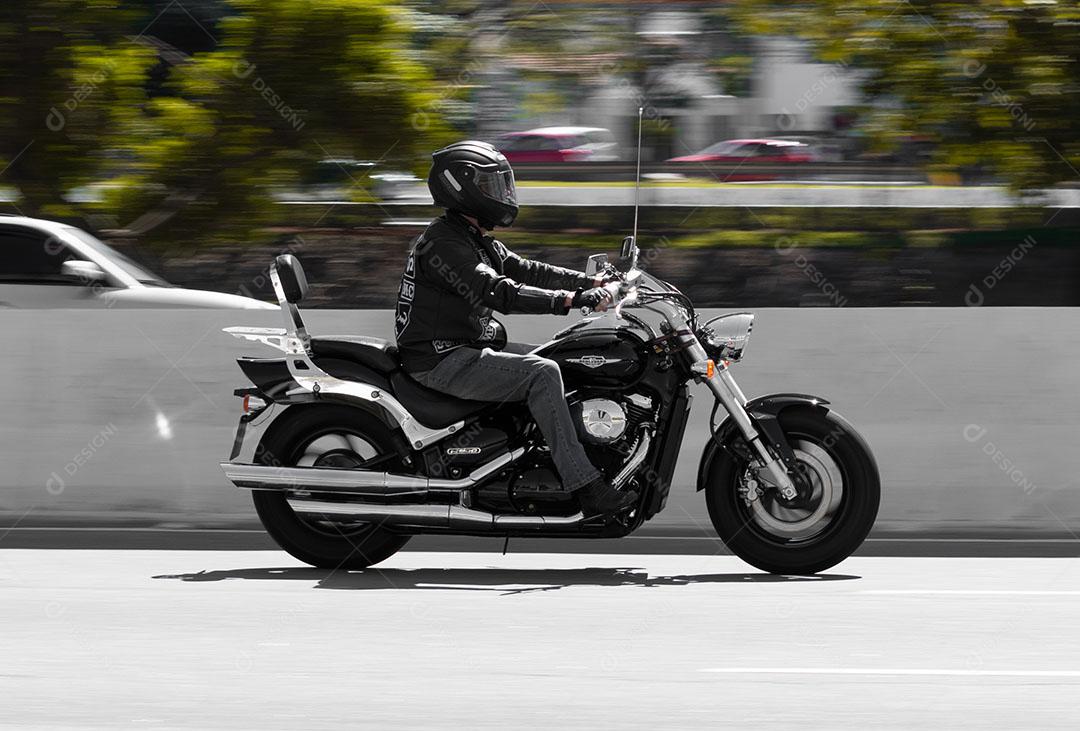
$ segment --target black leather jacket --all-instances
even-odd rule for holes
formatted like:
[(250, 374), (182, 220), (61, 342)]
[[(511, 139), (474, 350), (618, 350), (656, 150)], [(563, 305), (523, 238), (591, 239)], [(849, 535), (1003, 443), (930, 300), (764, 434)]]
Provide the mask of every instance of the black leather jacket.
[(493, 309), (503, 313), (567, 314), (567, 291), (593, 286), (593, 279), (580, 272), (521, 258), (454, 211), (434, 220), (412, 244), (401, 282), (396, 310), (395, 334), (405, 370), (414, 373), (430, 370), (448, 353), (462, 346), (502, 348), (506, 342), (505, 328), (492, 315)]

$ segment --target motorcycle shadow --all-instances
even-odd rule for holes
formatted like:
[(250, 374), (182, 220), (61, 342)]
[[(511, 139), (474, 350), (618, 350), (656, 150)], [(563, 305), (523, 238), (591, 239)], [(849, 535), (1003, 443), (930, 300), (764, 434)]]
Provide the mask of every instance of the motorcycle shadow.
[(442, 590), (489, 591), (510, 594), (557, 590), (570, 587), (634, 587), (685, 586), (700, 584), (741, 583), (747, 584), (774, 583), (783, 584), (861, 579), (860, 575), (822, 574), (810, 576), (792, 576), (761, 573), (732, 573), (665, 575), (651, 575), (645, 570), (635, 567), (598, 567), (563, 569), (450, 568), (335, 570), (300, 567), (252, 568), (204, 571), (184, 574), (154, 576), (153, 579), (170, 579), (188, 582), (209, 582), (229, 580), (313, 581), (315, 589), (358, 590)]

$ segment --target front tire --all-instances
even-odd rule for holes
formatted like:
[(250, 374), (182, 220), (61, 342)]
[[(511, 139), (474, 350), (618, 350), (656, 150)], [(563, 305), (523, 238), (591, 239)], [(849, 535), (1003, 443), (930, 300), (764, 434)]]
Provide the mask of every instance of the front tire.
[[(256, 451), (256, 462), (264, 465), (354, 468), (374, 456), (387, 454), (393, 451), (389, 430), (379, 419), (359, 409), (336, 405), (290, 407), (269, 426)], [(252, 490), (256, 510), (267, 532), (281, 548), (296, 558), (315, 567), (329, 569), (365, 569), (392, 556), (408, 542), (410, 536), (398, 534), (372, 524), (345, 525), (329, 520), (319, 520), (318, 516), (299, 515), (290, 507), (285, 491)], [(377, 470), (394, 469), (395, 464), (381, 463)]]
[[(860, 546), (874, 524), (880, 501), (880, 481), (877, 466), (867, 444), (848, 422), (833, 412), (822, 409), (791, 408), (779, 414), (780, 425), (808, 477), (810, 490), (791, 501), (784, 501), (773, 488), (757, 492), (753, 472), (747, 463), (726, 451), (719, 453), (706, 478), (706, 502), (714, 527), (728, 548), (749, 564), (773, 574), (806, 575), (824, 571), (847, 558)], [(746, 499), (751, 490), (757, 499)]]

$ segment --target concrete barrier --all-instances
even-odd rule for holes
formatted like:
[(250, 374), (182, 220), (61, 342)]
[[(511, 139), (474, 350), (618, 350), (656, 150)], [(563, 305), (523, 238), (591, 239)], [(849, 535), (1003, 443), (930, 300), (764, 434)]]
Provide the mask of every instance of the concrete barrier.
[[(760, 309), (746, 358), (733, 372), (748, 395), (794, 390), (826, 397), (864, 433), (877, 454), (885, 488), (878, 533), (964, 531), (1065, 536), (1080, 530), (1080, 491), (1075, 444), (1080, 414), (1075, 406), (1080, 345), (1069, 336), (1080, 324), (1080, 311), (1069, 309)], [(26, 311), (2, 310), (0, 457), (0, 520), (7, 525), (58, 525), (72, 522), (204, 525), (249, 524), (255, 520), (247, 494), (228, 485), (216, 465), (229, 451), (239, 409), (231, 389), (247, 385), (232, 359), (243, 354), (271, 354), (263, 345), (239, 342), (219, 331), (226, 325), (278, 326), (277, 313), (201, 311)], [(696, 386), (696, 399), (668, 508), (649, 526), (705, 533), (711, 532), (702, 497), (692, 490), (699, 456), (707, 437), (709, 393)], [(390, 335), (393, 317), (386, 311), (320, 311), (306, 313), (311, 332)], [(538, 343), (566, 321), (539, 317), (508, 318), (514, 338)]]

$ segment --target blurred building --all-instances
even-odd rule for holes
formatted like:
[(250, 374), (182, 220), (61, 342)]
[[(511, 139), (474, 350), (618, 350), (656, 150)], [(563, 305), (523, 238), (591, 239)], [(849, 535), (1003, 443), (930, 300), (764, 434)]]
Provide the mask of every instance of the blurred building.
[[(477, 133), (488, 139), (505, 132), (544, 126), (569, 124), (602, 127), (612, 130), (624, 147), (624, 155), (633, 149), (637, 106), (646, 108), (646, 159), (658, 159), (690, 153), (723, 139), (774, 136), (807, 136), (830, 138), (845, 134), (847, 110), (858, 102), (858, 75), (843, 66), (814, 62), (804, 42), (791, 38), (739, 36), (716, 24), (717, 18), (695, 9), (629, 13), (622, 19), (634, 46), (619, 53), (591, 51), (583, 39), (581, 53), (572, 57), (536, 53), (512, 55), (482, 75), (486, 87), (478, 93)], [(751, 60), (741, 89), (729, 89), (712, 67), (717, 59), (734, 55)], [(563, 102), (529, 105), (528, 98)], [(614, 13), (609, 3), (598, 13)]]

